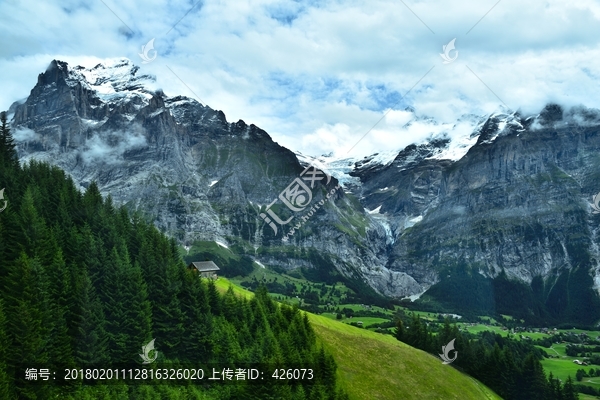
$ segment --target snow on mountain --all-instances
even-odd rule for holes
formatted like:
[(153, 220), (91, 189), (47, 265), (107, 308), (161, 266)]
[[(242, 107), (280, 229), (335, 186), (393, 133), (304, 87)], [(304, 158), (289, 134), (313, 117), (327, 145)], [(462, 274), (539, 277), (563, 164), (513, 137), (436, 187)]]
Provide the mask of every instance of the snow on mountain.
[(377, 165), (380, 166), (386, 166), (392, 163), (397, 156), (400, 150), (394, 150), (392, 151), (387, 151), (376, 153), (372, 155), (363, 157), (362, 159), (354, 159), (354, 166), (357, 163), (364, 167), (368, 167)]
[(92, 68), (87, 68), (80, 66), (71, 67), (59, 65), (59, 68), (67, 68), (69, 73), (69, 77), (66, 81), (69, 86), (74, 86), (80, 83), (90, 90), (95, 91), (98, 98), (106, 103), (113, 102), (126, 98), (140, 97), (144, 100), (149, 101), (152, 96), (152, 88), (156, 81), (155, 77), (150, 75), (138, 75), (139, 67), (134, 65), (131, 61), (125, 58), (119, 59), (110, 59)]
[[(402, 154), (404, 159), (399, 168), (404, 169), (418, 161), (425, 159), (432, 159), (458, 161), (480, 140), (482, 129), (486, 128), (485, 143), (490, 143), (507, 132), (524, 129), (517, 116), (508, 113), (503, 109), (489, 116), (466, 115), (454, 123), (441, 123), (432, 118), (416, 115), (415, 110), (407, 109), (413, 116), (403, 128), (406, 135), (412, 135), (412, 129), (418, 126), (418, 130), (431, 131), (430, 135), (425, 141), (408, 146), (403, 149), (389, 150), (362, 157), (335, 157), (332, 153), (315, 157), (297, 152), (296, 155), (302, 166), (313, 165), (336, 178), (348, 192), (361, 185), (360, 180), (353, 172), (384, 167), (391, 164)], [(155, 94), (156, 78), (150, 75), (139, 74), (139, 68), (126, 58), (108, 60), (91, 68), (79, 66), (72, 67), (62, 62), (54, 62), (57, 69), (66, 73), (66, 84), (73, 88), (79, 85), (93, 93), (94, 97), (98, 99), (97, 103), (90, 102), (89, 107), (95, 109), (107, 106), (111, 108), (127, 104), (127, 110), (121, 114), (124, 119), (131, 121), (135, 118), (139, 110), (147, 106)], [(169, 97), (163, 94), (164, 106), (158, 108), (148, 117), (152, 118), (168, 111), (179, 125), (189, 123), (186, 114), (189, 109), (199, 105), (195, 100), (182, 96)], [(106, 122), (106, 119), (81, 119), (82, 123), (93, 129)], [(485, 125), (488, 120), (496, 121), (492, 131)], [(406, 151), (416, 145), (419, 151)], [(219, 115), (213, 114), (208, 118), (219, 119)]]
[(353, 171), (356, 160), (352, 158), (348, 158), (338, 159), (334, 158), (332, 154), (324, 155), (316, 157), (305, 155), (299, 152), (295, 152), (296, 156), (301, 165), (305, 167), (311, 165), (321, 170), (337, 179), (344, 188), (348, 189), (355, 185), (360, 185), (360, 179), (351, 176), (347, 173)]
[[(439, 160), (448, 160), (455, 162), (463, 158), (472, 147), (478, 143), (491, 143), (499, 137), (510, 133), (524, 131), (519, 115), (502, 107), (496, 112), (489, 115), (466, 115), (453, 123), (441, 123), (430, 117), (414, 116), (404, 127), (406, 134), (410, 134), (410, 128), (416, 124), (420, 124), (422, 130), (424, 125), (432, 132), (426, 140), (412, 144), (402, 149), (385, 151), (362, 157), (335, 157), (332, 153), (315, 157), (296, 152), (296, 156), (303, 166), (313, 165), (334, 176), (348, 190), (360, 185), (360, 179), (354, 174), (359, 171), (379, 169), (396, 162), (401, 170), (408, 168), (415, 163), (426, 159)], [(485, 134), (483, 140), (480, 140), (483, 131)]]

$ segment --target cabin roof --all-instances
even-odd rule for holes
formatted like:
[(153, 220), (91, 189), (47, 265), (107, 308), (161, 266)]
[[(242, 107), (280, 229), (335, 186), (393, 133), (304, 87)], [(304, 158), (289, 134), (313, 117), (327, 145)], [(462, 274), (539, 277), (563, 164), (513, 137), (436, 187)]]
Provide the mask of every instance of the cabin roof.
[(192, 267), (196, 268), (199, 272), (205, 272), (218, 271), (221, 269), (212, 261), (204, 261), (200, 262), (194, 262), (190, 263), (188, 267), (192, 268)]

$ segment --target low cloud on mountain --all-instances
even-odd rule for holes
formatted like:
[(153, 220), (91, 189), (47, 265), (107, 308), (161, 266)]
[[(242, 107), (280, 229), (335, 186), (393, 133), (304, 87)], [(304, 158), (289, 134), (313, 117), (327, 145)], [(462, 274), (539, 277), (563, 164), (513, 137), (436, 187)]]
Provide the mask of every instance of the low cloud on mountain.
[(86, 141), (80, 154), (84, 162), (89, 163), (100, 163), (115, 164), (123, 161), (124, 154), (128, 151), (142, 148), (147, 146), (146, 138), (141, 130), (124, 131), (105, 133), (93, 136)]

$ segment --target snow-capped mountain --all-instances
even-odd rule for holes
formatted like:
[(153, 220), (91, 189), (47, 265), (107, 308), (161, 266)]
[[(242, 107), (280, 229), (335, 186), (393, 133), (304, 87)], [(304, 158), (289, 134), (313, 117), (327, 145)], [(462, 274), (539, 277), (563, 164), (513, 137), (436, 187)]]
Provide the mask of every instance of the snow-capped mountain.
[[(306, 156), (281, 147), (264, 131), (243, 121), (229, 123), (223, 113), (184, 96), (169, 96), (156, 88), (154, 78), (144, 74), (127, 59), (119, 59), (90, 68), (73, 67), (56, 60), (39, 77), (27, 99), (14, 103), (8, 111), (21, 160), (40, 159), (57, 165), (66, 170), (83, 190), (93, 181), (117, 203), (138, 211), (185, 245), (195, 240), (213, 240), (255, 257), (263, 265), (289, 269), (300, 267), (317, 268), (327, 274), (338, 274), (354, 282), (364, 282), (380, 294), (395, 297), (423, 297), (455, 309), (479, 310), (516, 308), (537, 315), (588, 322), (600, 318), (600, 284), (599, 215), (592, 213), (591, 197), (600, 190), (600, 111), (582, 107), (566, 110), (556, 104), (547, 105), (538, 115), (528, 116), (502, 109), (488, 116), (465, 116), (451, 125), (417, 117), (408, 123), (431, 127), (431, 137), (398, 150), (383, 152), (359, 159)], [(524, 294), (519, 304), (511, 304), (510, 289)], [(334, 177), (326, 180), (319, 170)], [(295, 203), (302, 194), (303, 207)]]
[(332, 153), (315, 157), (296, 152), (296, 156), (303, 166), (314, 165), (338, 179), (347, 190), (356, 189), (361, 183), (358, 176), (372, 170), (379, 170), (395, 162), (397, 167), (403, 169), (409, 168), (426, 159), (458, 161), (466, 155), (470, 148), (479, 143), (491, 143), (497, 138), (515, 132), (519, 132), (524, 130), (520, 116), (515, 112), (511, 112), (503, 106), (496, 112), (485, 116), (465, 115), (454, 123), (439, 123), (433, 118), (416, 116), (413, 109), (406, 108), (414, 115), (403, 128), (408, 128), (416, 122), (430, 127), (431, 135), (426, 139), (403, 148), (385, 151), (360, 158), (352, 157), (335, 157)]
[[(97, 181), (102, 191), (111, 194), (117, 202), (151, 215), (159, 227), (186, 243), (197, 239), (224, 240), (234, 227), (224, 228), (216, 208), (226, 209), (230, 202), (211, 204), (211, 198), (222, 196), (239, 204), (267, 204), (271, 202), (271, 186), (284, 187), (289, 177), (302, 170), (292, 153), (274, 143), (266, 133), (253, 125), (248, 126), (242, 121), (228, 124), (224, 114), (184, 96), (168, 96), (159, 90), (153, 90), (154, 77), (139, 74), (139, 68), (125, 58), (97, 65), (93, 68), (71, 67), (60, 61), (53, 61), (45, 72), (38, 77), (38, 82), (25, 102), (15, 103), (9, 111), (22, 160), (41, 159), (58, 165), (72, 175), (76, 183), (85, 188), (92, 181)], [(269, 166), (275, 171), (265, 180), (250, 164)], [(281, 168), (274, 168), (277, 163), (286, 164)]]

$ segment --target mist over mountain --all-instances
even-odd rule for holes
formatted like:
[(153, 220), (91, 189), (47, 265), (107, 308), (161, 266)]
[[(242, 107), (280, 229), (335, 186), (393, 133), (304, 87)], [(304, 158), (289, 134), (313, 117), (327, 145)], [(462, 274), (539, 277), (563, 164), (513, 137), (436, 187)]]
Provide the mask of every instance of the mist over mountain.
[[(154, 88), (154, 77), (142, 74), (127, 58), (104, 62), (93, 68), (73, 67), (55, 59), (40, 76), (27, 99), (13, 104), (8, 111), (21, 161), (44, 160), (63, 168), (82, 189), (95, 180), (103, 194), (110, 194), (114, 202), (138, 211), (184, 245), (197, 240), (219, 240), (271, 267), (286, 269), (302, 267), (314, 270), (324, 280), (337, 273), (357, 284), (366, 284), (379, 294), (392, 297), (412, 297), (454, 310), (504, 312), (544, 319), (592, 322), (600, 318), (600, 251), (598, 247), (599, 216), (593, 213), (591, 199), (600, 189), (600, 111), (581, 107), (567, 109), (552, 103), (531, 117), (504, 109), (487, 116), (468, 115), (451, 125), (441, 127), (435, 120), (414, 118), (409, 123), (437, 126), (428, 140), (397, 150), (392, 149), (361, 159), (336, 159), (298, 154), (275, 143), (265, 131), (241, 121), (229, 123), (223, 113), (184, 96), (170, 96)], [(291, 208), (278, 197), (298, 179), (304, 181), (312, 165), (324, 173), (310, 184), (310, 203), (305, 207)], [(287, 224), (276, 224), (277, 233), (266, 217), (269, 209)]]

